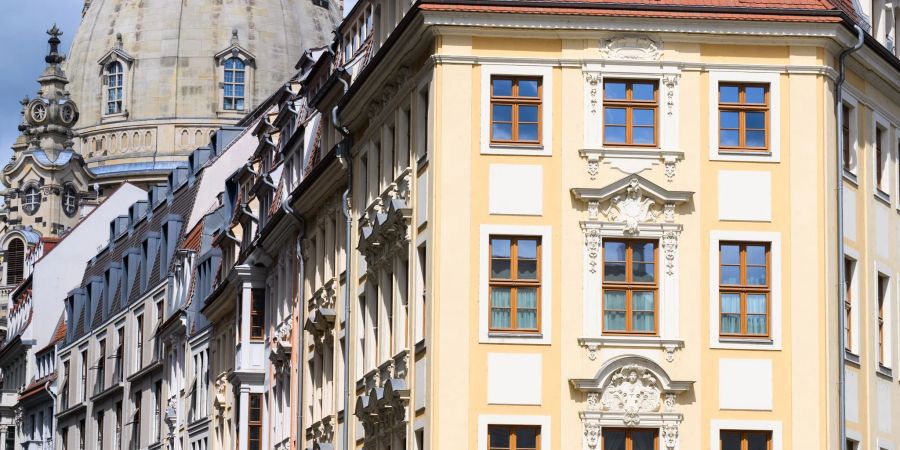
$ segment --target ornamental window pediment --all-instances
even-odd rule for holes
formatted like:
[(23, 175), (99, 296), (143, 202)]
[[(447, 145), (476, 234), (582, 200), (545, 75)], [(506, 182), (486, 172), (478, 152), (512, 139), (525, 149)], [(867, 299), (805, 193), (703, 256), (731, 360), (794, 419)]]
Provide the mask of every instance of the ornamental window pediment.
[(412, 215), (412, 210), (407, 198), (398, 197), (388, 199), (377, 211), (372, 211), (367, 217), (366, 223), (361, 226), (358, 249), (366, 258), (367, 268), (371, 271), (383, 266), (390, 265), (394, 256), (406, 256), (410, 239), (409, 227)]
[(626, 234), (639, 234), (642, 225), (653, 223), (674, 223), (676, 207), (690, 201), (694, 193), (682, 191), (670, 191), (655, 184), (638, 175), (633, 174), (601, 188), (576, 188), (572, 190), (573, 196), (587, 204), (588, 220), (620, 224)]
[(626, 355), (615, 358), (606, 363), (593, 378), (571, 380), (573, 388), (584, 395), (583, 408), (579, 414), (583, 422), (585, 445), (592, 450), (598, 448), (602, 429), (606, 427), (628, 427), (657, 428), (667, 449), (671, 450), (677, 447), (679, 427), (684, 415), (678, 411), (678, 396), (692, 389), (693, 381), (675, 381), (656, 363), (643, 357)]
[(393, 378), (386, 381), (382, 388), (374, 387), (369, 390), (366, 395), (358, 396), (355, 407), (354, 414), (362, 423), (365, 433), (365, 441), (388, 439), (396, 434), (404, 432), (405, 426), (408, 421), (408, 408), (410, 391), (405, 380)]

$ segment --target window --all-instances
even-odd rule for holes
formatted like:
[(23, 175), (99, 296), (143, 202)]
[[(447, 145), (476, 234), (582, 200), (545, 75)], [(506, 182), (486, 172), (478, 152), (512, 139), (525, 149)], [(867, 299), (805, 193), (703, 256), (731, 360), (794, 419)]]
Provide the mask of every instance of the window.
[(604, 116), (604, 133), (603, 140), (605, 145), (620, 145), (653, 146), (657, 145), (658, 89), (658, 83), (654, 81), (638, 80), (604, 80), (603, 112)]
[(886, 362), (885, 341), (885, 308), (888, 291), (888, 285), (889, 277), (879, 273), (877, 277), (877, 303), (878, 307), (877, 312), (877, 328), (878, 350), (878, 359), (879, 365), (884, 366)]
[(123, 113), (123, 101), (124, 69), (121, 62), (115, 61), (105, 65), (105, 94), (106, 106), (105, 110), (107, 115), (118, 114)]
[(104, 411), (101, 410), (97, 413), (96, 418), (97, 440), (97, 449), (102, 450), (104, 447), (104, 415)]
[(720, 450), (771, 450), (771, 431), (730, 431), (724, 430), (720, 432)]
[(160, 442), (162, 435), (162, 420), (161, 420), (163, 396), (162, 387), (162, 380), (157, 380), (154, 385), (155, 406), (154, 413), (154, 420), (153, 425), (155, 434), (154, 438), (156, 442)]
[(114, 450), (120, 450), (121, 448), (122, 417), (122, 402), (120, 401), (115, 403), (115, 421)]
[(106, 355), (106, 339), (101, 339), (98, 345), (99, 355), (96, 367), (96, 382), (95, 395), (103, 391), (105, 387), (105, 377)]
[(248, 434), (247, 438), (248, 446), (248, 450), (261, 450), (262, 448), (261, 442), (262, 422), (262, 394), (250, 394), (249, 397), (248, 424)]
[(744, 243), (722, 242), (720, 246), (720, 285), (719, 289), (720, 311), (720, 335), (734, 337), (764, 337), (769, 335), (768, 325), (770, 288), (769, 279), (769, 245), (762, 243)]
[(264, 334), (265, 312), (265, 289), (253, 289), (251, 293), (250, 335), (250, 340), (261, 340), (265, 338)]
[(602, 450), (656, 450), (658, 447), (658, 430), (642, 429), (630, 429), (604, 428), (602, 432)]
[(63, 193), (61, 199), (61, 206), (63, 211), (65, 215), (69, 217), (73, 217), (77, 211), (78, 205), (78, 198), (76, 189), (71, 185), (66, 185)]
[(143, 359), (144, 331), (143, 316), (138, 314), (135, 318), (136, 331), (135, 332), (136, 347), (135, 356), (135, 371), (142, 369)]
[(134, 394), (134, 417), (132, 421), (132, 431), (131, 446), (133, 450), (137, 450), (140, 449), (141, 443), (141, 406), (142, 400), (140, 391)]
[(28, 215), (34, 215), (39, 210), (42, 199), (42, 195), (39, 188), (35, 185), (31, 184), (24, 188), (22, 206), (24, 212)]
[(66, 360), (63, 364), (63, 376), (61, 392), (61, 398), (62, 410), (68, 409), (69, 405), (69, 387), (70, 365), (70, 361)]
[(62, 449), (65, 450), (69, 450), (68, 441), (69, 428), (65, 426), (62, 430), (61, 434), (62, 438)]
[(884, 169), (885, 155), (883, 149), (883, 141), (884, 129), (876, 127), (875, 134), (875, 152), (874, 156), (875, 176), (875, 185), (878, 192), (885, 193), (884, 184)]
[(854, 260), (844, 257), (844, 264), (845, 288), (844, 308), (845, 312), (844, 335), (845, 333), (845, 350), (852, 353), (852, 343), (853, 334), (852, 319), (852, 302), (853, 298), (852, 293), (852, 284), (854, 269)]
[(532, 144), (541, 144), (541, 101), (542, 87), (540, 78), (530, 77), (505, 77), (493, 76), (491, 80), (491, 143)]
[(85, 436), (86, 428), (85, 419), (80, 419), (78, 427), (79, 441), (79, 450), (85, 450)]
[(244, 111), (245, 96), (244, 92), (245, 88), (245, 63), (239, 58), (233, 57), (226, 60), (224, 69), (223, 100), (223, 109), (233, 111)]
[(83, 399), (84, 401), (87, 397), (88, 368), (89, 368), (88, 353), (87, 348), (81, 352), (81, 388), (80, 392), (82, 401)]
[(490, 244), (490, 331), (507, 332), (540, 332), (540, 263), (541, 239), (537, 237), (503, 237), (491, 236)]
[(113, 383), (119, 383), (122, 381), (124, 356), (124, 327), (119, 327), (117, 330), (117, 348), (116, 348), (113, 378)]
[(603, 333), (657, 334), (657, 301), (658, 283), (656, 259), (657, 255), (657, 245), (656, 241), (630, 240), (616, 240), (611, 239), (603, 241)]
[(848, 104), (842, 104), (842, 114), (843, 118), (841, 134), (842, 144), (842, 165), (844, 170), (848, 172), (851, 170), (851, 126), (850, 122), (851, 108)]
[(23, 241), (20, 239), (13, 239), (7, 247), (6, 254), (7, 265), (6, 270), (6, 283), (9, 285), (15, 285), (21, 282), (24, 274), (24, 253), (25, 247)]
[(520, 426), (504, 425), (488, 425), (488, 450), (538, 450), (540, 439), (540, 426)]
[(766, 84), (726, 83), (719, 83), (719, 149), (729, 151), (753, 151), (762, 152), (768, 150), (769, 144), (768, 128), (769, 110), (769, 88)]

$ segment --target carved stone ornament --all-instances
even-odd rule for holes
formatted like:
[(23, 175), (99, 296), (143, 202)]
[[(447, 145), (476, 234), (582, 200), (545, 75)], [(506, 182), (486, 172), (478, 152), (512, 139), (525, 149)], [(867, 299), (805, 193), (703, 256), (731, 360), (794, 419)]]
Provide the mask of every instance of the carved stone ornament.
[(659, 208), (655, 201), (647, 197), (643, 196), (642, 190), (637, 179), (632, 177), (624, 194), (617, 195), (611, 199), (607, 208), (603, 213), (610, 222), (623, 222), (625, 226), (625, 232), (629, 234), (637, 234), (640, 223), (651, 222), (656, 221), (660, 214)]
[(679, 425), (676, 423), (666, 423), (661, 427), (661, 432), (663, 439), (665, 445), (668, 450), (673, 450), (675, 447), (678, 440), (679, 430)]
[[(678, 242), (678, 233), (674, 231), (667, 231), (662, 238), (662, 244), (665, 255), (665, 262), (666, 274), (670, 276), (674, 275), (676, 254)], [(667, 204), (667, 214), (669, 208)]]
[(663, 83), (666, 87), (666, 111), (668, 116), (673, 116), (675, 103), (674, 99), (675, 93), (675, 89), (677, 85), (679, 77), (678, 75), (667, 75), (662, 78)]
[(657, 412), (660, 407), (660, 401), (661, 391), (658, 385), (658, 381), (650, 371), (643, 367), (636, 364), (632, 364), (623, 367), (613, 374), (610, 383), (604, 391), (601, 400), (601, 404), (606, 410), (624, 413), (623, 421), (625, 426), (639, 426), (641, 413)]
[(587, 411), (599, 411), (600, 407), (600, 394), (596, 392), (591, 392), (587, 394)]
[(600, 102), (598, 92), (599, 94), (599, 83), (601, 79), (601, 75), (594, 73), (586, 73), (585, 76), (588, 84), (589, 90), (589, 95), (591, 106), (591, 113), (596, 114), (598, 111), (598, 107)]
[(601, 55), (604, 59), (615, 60), (631, 60), (654, 61), (659, 59), (661, 55), (661, 46), (655, 41), (646, 37), (638, 36), (625, 36), (623, 37), (615, 37), (601, 42), (600, 51)]
[(585, 428), (584, 432), (587, 445), (590, 449), (596, 449), (599, 441), (601, 430), (600, 424), (595, 421), (590, 421), (585, 423), (584, 428)]
[(588, 266), (590, 273), (596, 273), (598, 269), (598, 258), (600, 250), (601, 238), (600, 231), (597, 229), (584, 229), (585, 237), (585, 242), (588, 259)]

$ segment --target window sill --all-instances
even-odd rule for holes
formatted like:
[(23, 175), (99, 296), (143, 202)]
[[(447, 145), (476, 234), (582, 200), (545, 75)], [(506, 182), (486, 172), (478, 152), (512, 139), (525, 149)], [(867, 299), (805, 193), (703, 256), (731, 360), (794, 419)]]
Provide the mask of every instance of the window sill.
[(101, 124), (120, 122), (127, 120), (129, 115), (127, 110), (123, 111), (124, 112), (113, 114), (103, 114), (101, 117)]
[(501, 155), (534, 156), (551, 156), (550, 149), (541, 144), (536, 145), (522, 144), (494, 144), (492, 143), (482, 149), (481, 153), (488, 155)]
[(717, 336), (711, 343), (710, 348), (715, 349), (753, 350), (772, 351), (781, 351), (781, 346), (775, 342), (774, 338), (753, 338), (727, 337)]
[(587, 349), (588, 353), (588, 359), (594, 361), (597, 357), (597, 350), (606, 347), (656, 349), (660, 349), (666, 351), (666, 359), (670, 362), (674, 361), (674, 351), (684, 348), (684, 341), (679, 339), (670, 339), (653, 336), (654, 337), (635, 335), (637, 336), (621, 335), (605, 335), (597, 337), (584, 337), (578, 339), (579, 344)]
[(845, 363), (851, 364), (857, 368), (861, 367), (860, 366), (860, 357), (857, 355), (848, 351), (845, 351)]
[(779, 163), (780, 159), (774, 151), (739, 151), (728, 149), (721, 150), (717, 148), (713, 148), (710, 152), (710, 161), (725, 161), (748, 162), (771, 163)]
[(843, 179), (848, 182), (852, 184), (854, 187), (858, 187), (858, 180), (857, 175), (846, 169), (844, 169), (843, 172)]
[(890, 197), (887, 193), (884, 192), (880, 189), (876, 189), (874, 195), (875, 199), (880, 201), (885, 204), (885, 205), (890, 207), (891, 206), (891, 202)]
[(893, 381), (892, 369), (884, 366), (880, 362), (876, 368), (876, 375), (883, 377), (890, 381)]
[(549, 335), (548, 337), (542, 333), (514, 333), (488, 332), (487, 335), (482, 337), (479, 343), (486, 344), (505, 344), (528, 345), (550, 345)]

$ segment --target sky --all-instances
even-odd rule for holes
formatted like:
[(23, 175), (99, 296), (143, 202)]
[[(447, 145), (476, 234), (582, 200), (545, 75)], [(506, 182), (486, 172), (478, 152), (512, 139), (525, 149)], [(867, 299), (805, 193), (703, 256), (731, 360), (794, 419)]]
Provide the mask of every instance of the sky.
[[(46, 30), (56, 23), (63, 32), (61, 48), (63, 52), (68, 52), (73, 36), (80, 22), (83, 0), (28, 0), (26, 1), (4, 1), (4, 14), (0, 15), (0, 42), (4, 43), (4, 55), (6, 63), (0, 71), (0, 168), (8, 162), (12, 152), (10, 148), (20, 133), (17, 128), (21, 120), (21, 106), (19, 102), (24, 96), (35, 97), (38, 86), (36, 79), (43, 70), (46, 65), (43, 59), (48, 49)], [(349, 11), (358, 0), (345, 0), (345, 11)]]
[(46, 65), (44, 58), (48, 50), (46, 30), (50, 29), (55, 22), (63, 32), (61, 48), (63, 52), (67, 52), (81, 18), (82, 0), (29, 0), (4, 2), (4, 13), (0, 18), (0, 42), (4, 42), (4, 58), (6, 62), (0, 70), (0, 167), (10, 160), (11, 146), (19, 134), (17, 127), (21, 120), (21, 106), (19, 102), (26, 95), (32, 98), (37, 96), (38, 85), (36, 80)]

